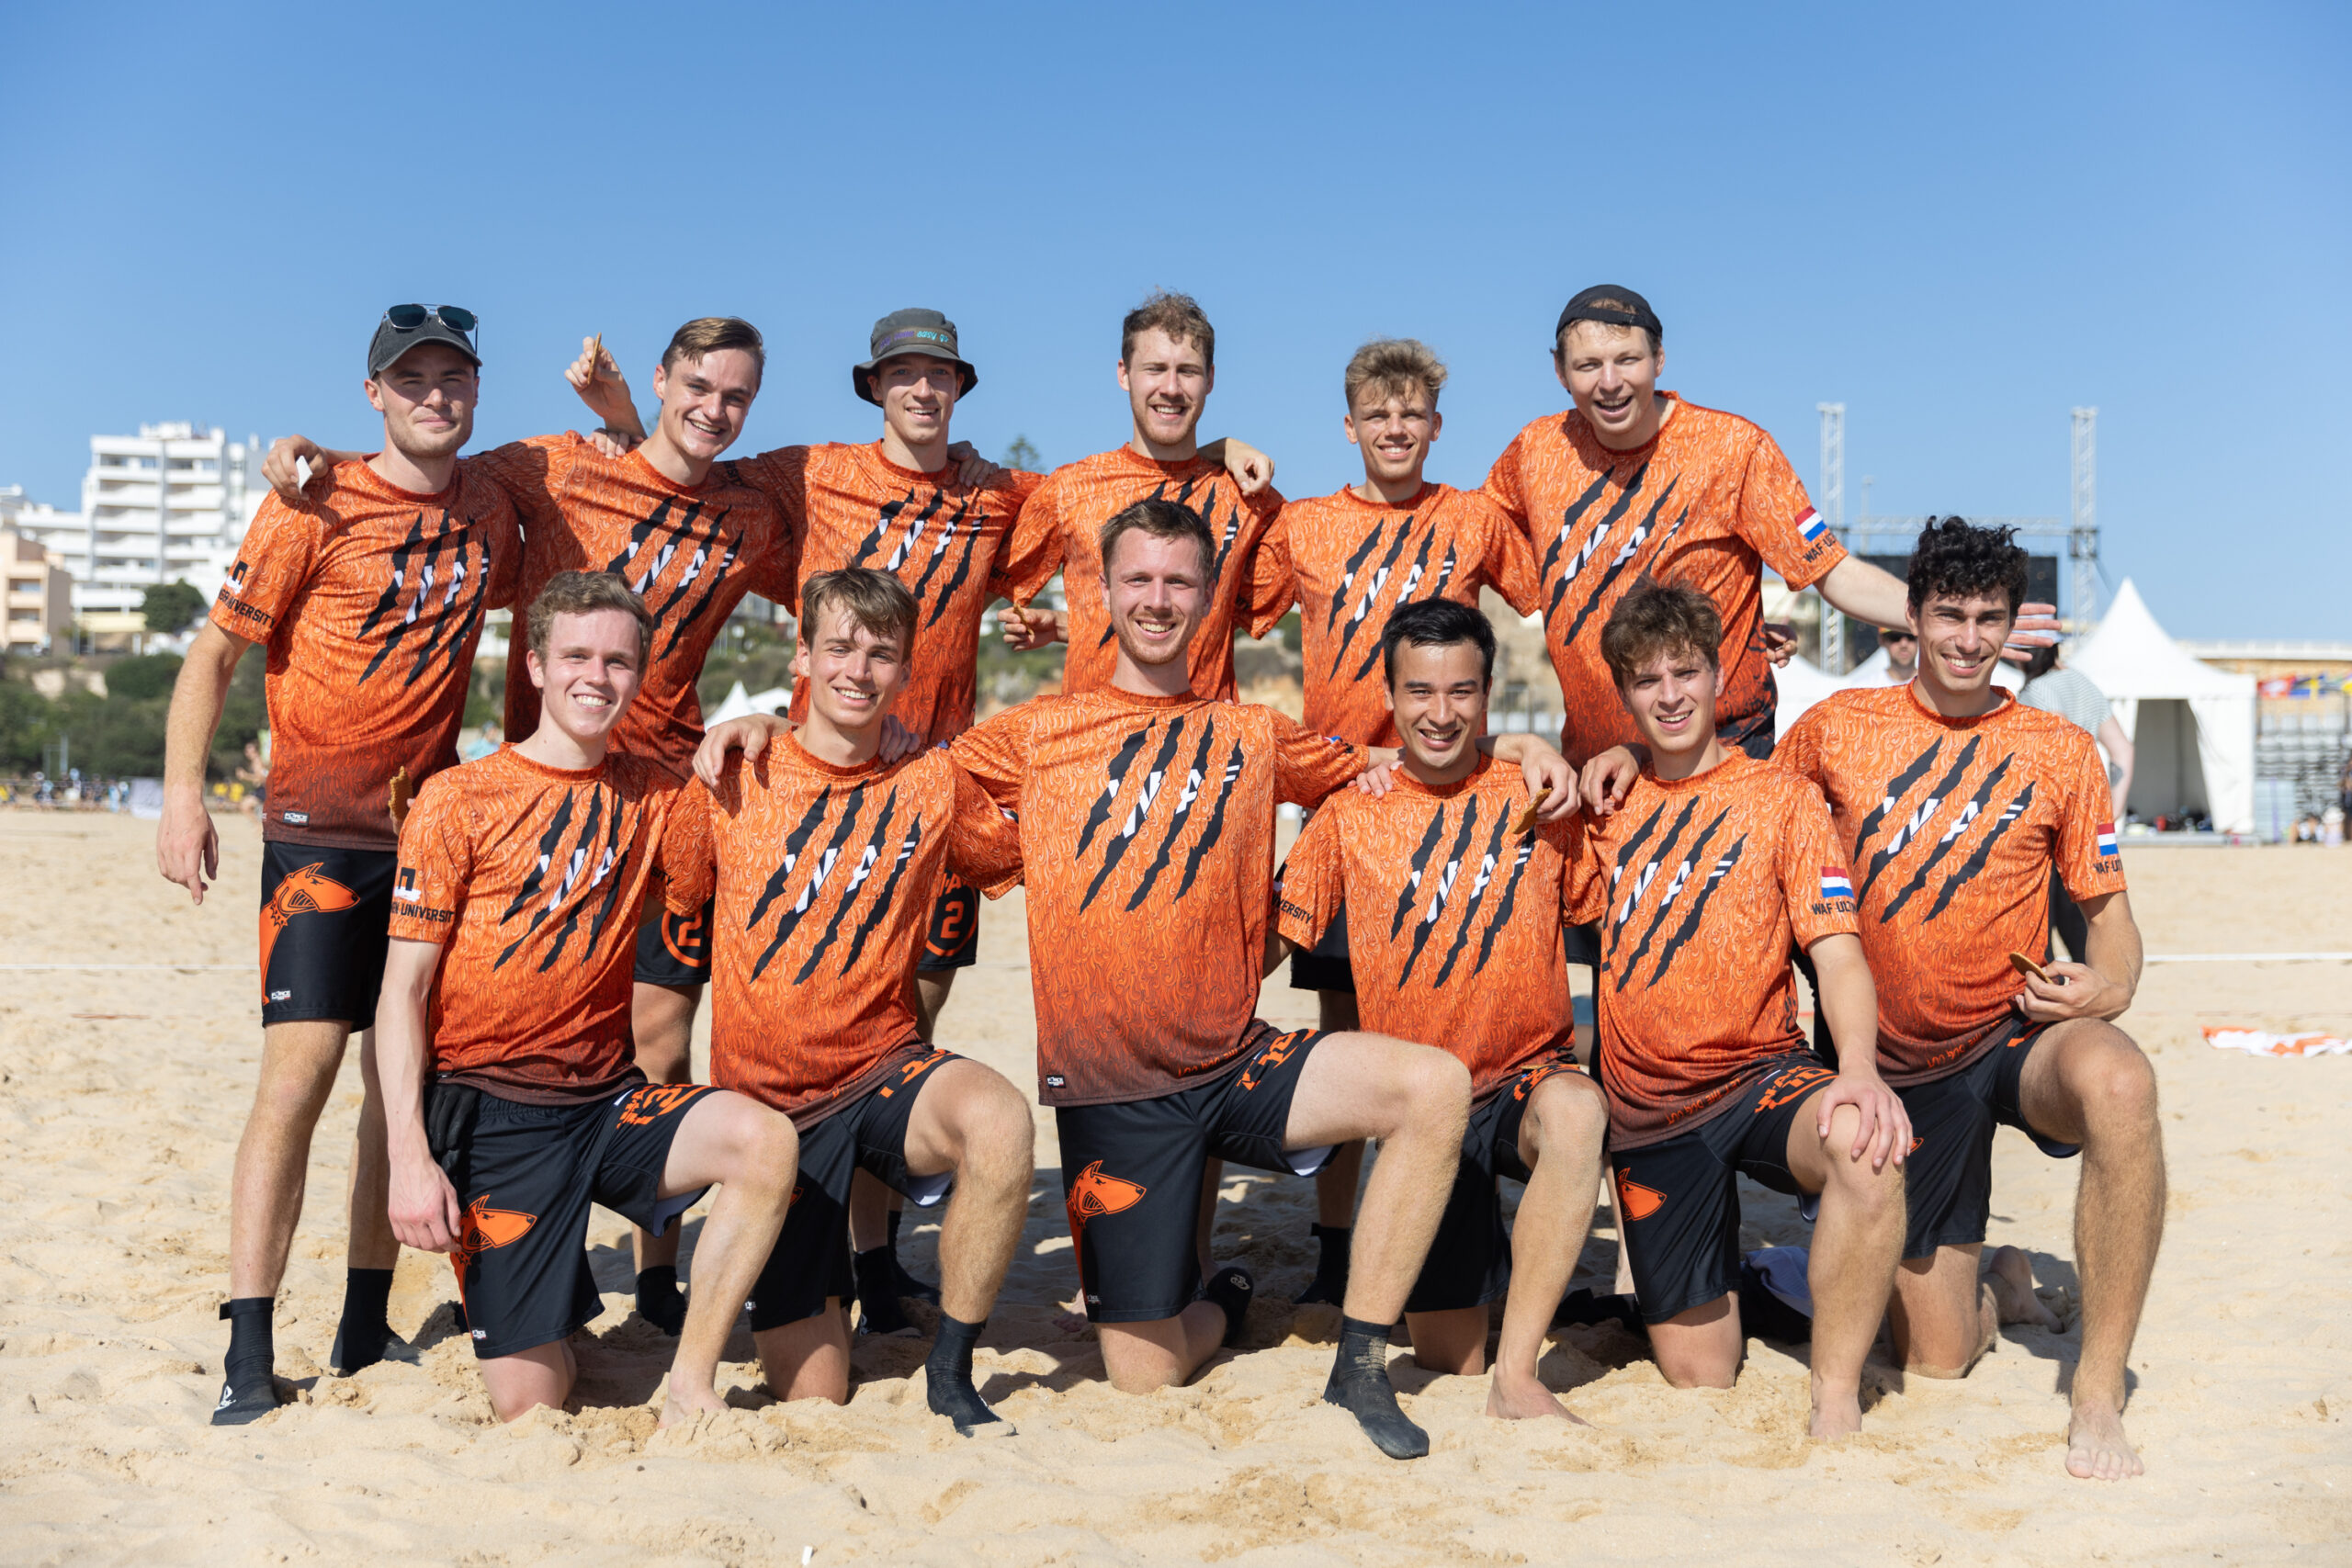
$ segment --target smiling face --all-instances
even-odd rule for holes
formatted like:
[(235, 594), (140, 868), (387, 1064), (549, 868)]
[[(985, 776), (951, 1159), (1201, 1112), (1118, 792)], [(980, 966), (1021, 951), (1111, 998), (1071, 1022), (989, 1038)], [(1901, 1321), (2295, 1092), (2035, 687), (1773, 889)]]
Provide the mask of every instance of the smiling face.
[(1405, 641), (1395, 646), (1387, 696), (1408, 767), (1426, 783), (1448, 783), (1466, 773), (1476, 762), (1477, 739), (1486, 733), (1488, 685), (1482, 651), (1474, 642), (1466, 641), (1422, 646)]
[(1375, 483), (1394, 486), (1419, 482), (1431, 444), (1442, 433), (1442, 415), (1436, 412), (1434, 399), (1422, 388), (1395, 392), (1367, 385), (1342, 423), (1350, 441), (1361, 447), (1367, 477)]
[(1918, 648), (1917, 636), (1906, 627), (1895, 628), (1881, 628), (1879, 637), (1887, 653), (1889, 674), (1898, 679), (1910, 679), (1916, 671)]
[(901, 354), (883, 361), (869, 373), (870, 387), (883, 409), (887, 424), (909, 448), (917, 448), (948, 440), (952, 412), (961, 386), (961, 375), (954, 362), (927, 355)]
[(657, 367), (652, 387), (661, 403), (658, 431), (678, 453), (701, 463), (714, 460), (739, 437), (761, 383), (760, 366), (751, 352), (741, 349), (718, 349), (705, 355), (698, 360), (680, 359), (675, 365)]
[(1957, 696), (1979, 695), (1990, 684), (1998, 663), (1998, 655), (2015, 620), (2006, 594), (1933, 595), (1919, 606), (1907, 608), (1907, 619), (1919, 636), (1917, 679), (1943, 693)]
[(1174, 339), (1159, 329), (1148, 329), (1136, 334), (1130, 354), (1118, 367), (1119, 383), (1129, 396), (1135, 431), (1153, 446), (1180, 446), (1191, 442), (1214, 382), (1214, 373), (1200, 344)]
[[(1717, 667), (1705, 652), (1692, 646), (1660, 652), (1619, 682), (1620, 694), (1657, 761), (1667, 763), (1702, 753), (1714, 736), (1714, 709), (1719, 682)], [(1672, 774), (1671, 766), (1659, 770)]]
[(906, 654), (907, 632), (877, 633), (858, 620), (843, 604), (830, 603), (823, 605), (811, 634), (799, 641), (793, 657), (793, 674), (808, 683), (811, 715), (847, 738), (861, 739), (876, 730), (908, 681), (910, 666)]
[(527, 650), (526, 667), (541, 694), (542, 724), (553, 726), (586, 750), (599, 749), (639, 687), (642, 666), (642, 641), (639, 621), (624, 609), (604, 609), (581, 613), (558, 613), (549, 623), (544, 653), (536, 647)]
[(1555, 349), (1555, 374), (1603, 446), (1619, 451), (1643, 446), (1656, 435), (1660, 418), (1655, 393), (1663, 365), (1662, 352), (1653, 349), (1645, 329), (1581, 320), (1571, 323)]
[(1191, 537), (1166, 538), (1130, 529), (1114, 541), (1113, 555), (1104, 561), (1105, 592), (1112, 625), (1123, 651), (1138, 666), (1156, 667), (1183, 660), (1204, 614), (1206, 601), (1204, 564), (1198, 542)]
[(433, 461), (454, 456), (470, 440), (480, 373), (472, 361), (447, 344), (428, 343), (411, 349), (365, 385), (370, 403), (382, 413), (388, 444), (413, 461)]

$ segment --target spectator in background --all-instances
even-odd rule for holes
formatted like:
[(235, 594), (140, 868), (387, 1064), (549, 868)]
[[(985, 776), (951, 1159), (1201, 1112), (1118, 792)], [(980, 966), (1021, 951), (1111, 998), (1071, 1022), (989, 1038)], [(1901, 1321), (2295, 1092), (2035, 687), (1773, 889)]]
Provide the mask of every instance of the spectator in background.
[(472, 761), (495, 753), (503, 744), (503, 729), (499, 722), (493, 719), (485, 721), (481, 727), (477, 738), (461, 747), (462, 761)]
[[(2106, 694), (2086, 675), (2062, 666), (2058, 647), (2037, 648), (2024, 664), (2025, 682), (2017, 698), (2021, 703), (2064, 717), (2091, 733), (2107, 756), (2113, 822), (2123, 821), (2133, 766), (2133, 746), (2114, 716)], [(2052, 931), (2064, 942), (2070, 958), (2081, 963), (2087, 936), (2085, 917), (2053, 877), (2051, 910)]]
[(1883, 681), (1889, 685), (1907, 683), (1917, 675), (1917, 635), (1905, 626), (1878, 628), (1878, 639), (1887, 654)]

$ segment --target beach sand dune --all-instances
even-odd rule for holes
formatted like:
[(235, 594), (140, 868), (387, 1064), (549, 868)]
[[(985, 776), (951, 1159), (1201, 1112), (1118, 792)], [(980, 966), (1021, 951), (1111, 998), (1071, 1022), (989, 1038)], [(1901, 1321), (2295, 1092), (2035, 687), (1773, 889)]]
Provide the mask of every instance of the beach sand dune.
[[(920, 1339), (863, 1343), (848, 1407), (775, 1404), (740, 1332), (721, 1380), (737, 1409), (682, 1433), (653, 1430), (671, 1342), (631, 1315), (627, 1229), (601, 1210), (590, 1239), (607, 1314), (580, 1338), (582, 1410), (495, 1427), (447, 1304), (456, 1294), (443, 1258), (404, 1255), (391, 1314), (420, 1357), (339, 1381), (323, 1373), (342, 1288), (343, 1193), (359, 1090), (350, 1063), (314, 1146), (307, 1209), (278, 1313), (279, 1369), (298, 1401), (253, 1427), (215, 1431), (231, 1165), (261, 1043), (253, 953), (260, 845), (253, 823), (224, 818), (222, 883), (201, 910), (153, 873), (150, 825), (121, 818), (0, 813), (0, 1558), (19, 1563), (791, 1564), (830, 1563), (1996, 1563), (2352, 1562), (2352, 1058), (2260, 1060), (2208, 1049), (2200, 1024), (2352, 1032), (2352, 972), (2340, 964), (2156, 964), (2126, 1022), (2158, 1066), (2172, 1178), (2170, 1228), (2136, 1354), (2130, 1422), (2149, 1475), (2119, 1487), (2070, 1481), (2062, 1471), (2065, 1388), (2075, 1355), (2071, 1166), (2046, 1161), (2012, 1132), (1996, 1144), (1994, 1239), (2026, 1248), (2066, 1333), (2011, 1332), (1968, 1381), (1928, 1382), (1872, 1363), (1864, 1437), (1835, 1450), (1807, 1444), (1804, 1350), (1758, 1339), (1736, 1391), (1676, 1393), (1618, 1328), (1571, 1329), (1551, 1345), (1544, 1371), (1592, 1427), (1487, 1422), (1484, 1381), (1426, 1377), (1401, 1350), (1392, 1371), (1434, 1451), (1411, 1466), (1385, 1461), (1319, 1396), (1336, 1314), (1286, 1305), (1310, 1272), (1311, 1183), (1229, 1171), (1217, 1247), (1258, 1272), (1248, 1341), (1187, 1387), (1134, 1399), (1108, 1390), (1092, 1340), (1060, 1312), (1075, 1283), (1047, 1117), (1027, 1235), (978, 1358), (979, 1381), (1019, 1435), (967, 1442), (922, 1411)], [(2132, 849), (2133, 900), (2154, 953), (2352, 950), (2352, 858), (2328, 851)], [(987, 910), (981, 960), (949, 1004), (942, 1042), (1035, 1083), (1019, 896)], [(1749, 1243), (1804, 1241), (1792, 1204), (1747, 1188)], [(1606, 1286), (1614, 1238), (1604, 1209), (1579, 1280)], [(1312, 1002), (1274, 979), (1266, 1016), (1305, 1023)], [(934, 1231), (913, 1215), (906, 1254), (928, 1274)]]

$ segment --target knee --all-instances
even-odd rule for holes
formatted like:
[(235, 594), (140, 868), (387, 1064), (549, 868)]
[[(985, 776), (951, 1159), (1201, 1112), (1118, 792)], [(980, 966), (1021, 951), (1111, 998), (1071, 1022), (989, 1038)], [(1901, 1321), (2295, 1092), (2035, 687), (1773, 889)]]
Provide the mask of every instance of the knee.
[(1729, 1389), (1736, 1385), (1739, 1363), (1736, 1357), (1659, 1354), (1657, 1359), (1660, 1373), (1669, 1386), (1679, 1389), (1710, 1388)]
[(787, 1116), (755, 1105), (740, 1137), (741, 1155), (737, 1179), (741, 1182), (789, 1190), (797, 1174), (798, 1139), (796, 1128)]
[(2143, 1126), (2154, 1121), (2157, 1105), (2157, 1088), (2152, 1064), (2139, 1047), (2120, 1032), (2109, 1027), (2101, 1048), (2091, 1054), (2072, 1078), (2086, 1126), (2094, 1130)]
[(972, 1164), (1015, 1171), (1024, 1177), (1034, 1168), (1035, 1121), (1026, 1103), (1010, 1083), (1000, 1082), (977, 1100), (966, 1132), (966, 1145)]
[(1564, 1074), (1546, 1079), (1533, 1093), (1528, 1114), (1539, 1153), (1560, 1149), (1572, 1144), (1592, 1142), (1597, 1149), (1607, 1124), (1606, 1100), (1598, 1085), (1582, 1074)]
[(1409, 1120), (1435, 1123), (1450, 1122), (1457, 1137), (1468, 1111), (1472, 1079), (1464, 1063), (1450, 1053), (1429, 1047), (1419, 1047), (1404, 1077), (1405, 1115)]

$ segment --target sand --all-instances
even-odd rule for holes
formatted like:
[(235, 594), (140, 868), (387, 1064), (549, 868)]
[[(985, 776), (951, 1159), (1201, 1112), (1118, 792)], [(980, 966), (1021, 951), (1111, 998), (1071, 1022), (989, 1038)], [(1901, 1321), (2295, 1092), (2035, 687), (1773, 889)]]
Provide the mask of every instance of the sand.
[[(580, 1338), (582, 1409), (497, 1427), (444, 1303), (455, 1294), (442, 1258), (404, 1256), (391, 1314), (423, 1355), (338, 1381), (322, 1372), (342, 1292), (343, 1196), (358, 1085), (350, 1065), (315, 1144), (310, 1198), (278, 1313), (279, 1371), (299, 1402), (242, 1430), (208, 1427), (223, 1346), (227, 1179), (261, 1044), (253, 957), (259, 840), (250, 820), (223, 818), (223, 885), (200, 910), (153, 874), (149, 825), (124, 818), (0, 812), (0, 963), (226, 966), (0, 972), (0, 1562), (14, 1563), (775, 1563), (1544, 1562), (1979, 1563), (2352, 1562), (2352, 1057), (2279, 1062), (2211, 1051), (2200, 1023), (2352, 1032), (2352, 975), (2342, 964), (2154, 965), (2127, 1023), (2158, 1066), (2172, 1178), (2171, 1224), (2136, 1352), (2130, 1423), (2149, 1474), (2120, 1486), (2071, 1481), (2061, 1468), (2074, 1333), (2011, 1332), (1965, 1382), (1925, 1382), (1873, 1362), (1865, 1437), (1835, 1450), (1807, 1444), (1804, 1354), (1758, 1339), (1735, 1392), (1676, 1393), (1619, 1329), (1568, 1330), (1543, 1367), (1592, 1427), (1487, 1422), (1484, 1380), (1426, 1378), (1400, 1350), (1393, 1371), (1435, 1451), (1409, 1467), (1379, 1458), (1341, 1414), (1319, 1404), (1331, 1314), (1285, 1304), (1307, 1275), (1311, 1184), (1238, 1174), (1226, 1187), (1218, 1251), (1250, 1262), (1262, 1286), (1244, 1350), (1217, 1358), (1191, 1386), (1136, 1399), (1108, 1390), (1094, 1345), (1057, 1322), (1073, 1282), (1047, 1119), (1029, 1229), (978, 1360), (982, 1387), (1021, 1430), (1006, 1440), (963, 1441), (922, 1412), (921, 1340), (863, 1345), (847, 1408), (769, 1401), (740, 1332), (721, 1378), (738, 1409), (684, 1436), (653, 1431), (668, 1342), (629, 1314), (625, 1229), (600, 1211), (591, 1239), (608, 1313)], [(2151, 952), (2352, 950), (2352, 853), (2131, 848), (2126, 862)], [(981, 960), (948, 1007), (943, 1041), (1035, 1081), (1019, 897), (987, 910)], [(1996, 1147), (1994, 1239), (2027, 1248), (2052, 1305), (2071, 1302), (2073, 1173), (2005, 1130)], [(1749, 1188), (1748, 1241), (1803, 1241), (1790, 1204)], [(1603, 1210), (1580, 1281), (1606, 1279), (1613, 1236)], [(1277, 976), (1264, 1008), (1278, 1021), (1312, 1016)], [(933, 1233), (914, 1228), (906, 1254), (928, 1273)]]

